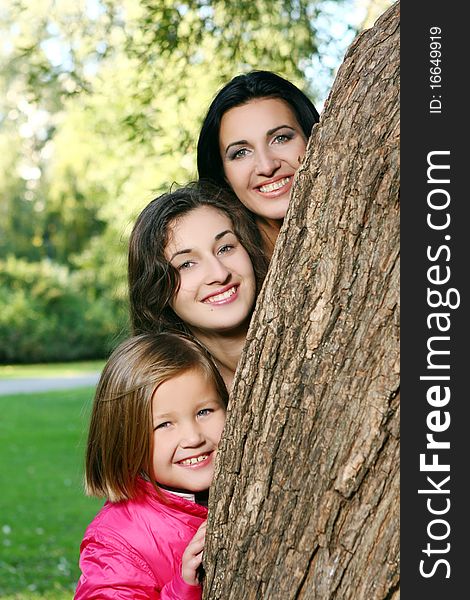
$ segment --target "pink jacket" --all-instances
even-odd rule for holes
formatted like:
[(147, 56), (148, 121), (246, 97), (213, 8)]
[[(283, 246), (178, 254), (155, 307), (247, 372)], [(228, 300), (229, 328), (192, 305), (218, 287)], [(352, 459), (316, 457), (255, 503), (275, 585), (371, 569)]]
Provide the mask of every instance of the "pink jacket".
[(112, 599), (146, 600), (150, 599), (173, 600), (200, 600), (202, 596), (202, 586), (191, 586), (181, 578), (181, 560), (183, 552), (201, 524), (207, 517), (207, 509), (189, 500), (162, 490), (162, 494), (168, 499), (168, 505), (161, 501), (150, 483), (142, 481), (143, 494), (137, 499), (116, 503), (107, 502), (87, 528), (80, 549), (80, 567), (82, 571), (73, 600)]

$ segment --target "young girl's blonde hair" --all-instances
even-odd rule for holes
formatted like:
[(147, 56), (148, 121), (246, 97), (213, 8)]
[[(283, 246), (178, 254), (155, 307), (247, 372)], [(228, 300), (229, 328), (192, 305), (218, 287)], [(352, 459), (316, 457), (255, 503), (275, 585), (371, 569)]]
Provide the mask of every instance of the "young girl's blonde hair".
[(189, 370), (198, 369), (214, 384), (223, 406), (227, 406), (228, 394), (224, 383), (208, 352), (195, 340), (183, 334), (167, 333), (147, 333), (134, 336), (120, 344), (114, 351), (105, 365), (96, 390), (90, 423), (87, 446), (85, 470), (85, 490), (88, 495), (106, 497), (113, 502), (134, 498), (137, 494), (139, 476), (149, 479), (156, 486), (152, 466), (153, 444), (152, 397), (155, 390), (162, 383)]

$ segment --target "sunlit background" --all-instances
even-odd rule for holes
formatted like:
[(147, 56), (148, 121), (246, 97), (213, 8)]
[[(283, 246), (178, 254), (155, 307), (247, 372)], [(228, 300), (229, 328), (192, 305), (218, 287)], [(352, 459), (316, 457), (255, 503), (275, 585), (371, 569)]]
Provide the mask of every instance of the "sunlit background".
[(253, 68), (273, 69), (299, 85), (321, 110), (345, 51), (359, 30), (369, 26), (392, 2), (360, 0), (237, 0), (192, 0), (177, 2), (166, 0), (15, 0), (0, 0), (0, 364), (103, 357), (127, 331), (125, 264), (126, 239), (135, 216), (154, 196), (167, 190), (174, 181), (181, 185), (196, 177), (195, 146), (202, 118), (217, 89), (235, 75)]

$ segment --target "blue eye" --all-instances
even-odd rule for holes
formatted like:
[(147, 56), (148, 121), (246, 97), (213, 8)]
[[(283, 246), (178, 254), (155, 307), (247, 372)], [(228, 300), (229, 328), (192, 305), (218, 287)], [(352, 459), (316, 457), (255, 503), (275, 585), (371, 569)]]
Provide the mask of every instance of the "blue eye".
[(154, 431), (161, 429), (169, 428), (168, 427), (172, 424), (169, 422), (164, 422), (158, 425), (154, 428)]
[(192, 261), (187, 261), (178, 266), (178, 270), (183, 270), (191, 268), (191, 266), (195, 263)]
[(292, 135), (284, 134), (280, 134), (276, 136), (275, 137), (273, 141), (276, 143), (284, 143), (292, 139), (293, 136)]
[(199, 417), (200, 416), (206, 416), (213, 412), (213, 409), (205, 408), (207, 409), (202, 409), (197, 413)]
[(219, 248), (218, 253), (224, 254), (228, 252), (234, 248), (234, 245), (230, 244), (225, 244)]
[(244, 157), (248, 155), (249, 151), (249, 150), (245, 148), (241, 148), (229, 156), (230, 160), (239, 159)]

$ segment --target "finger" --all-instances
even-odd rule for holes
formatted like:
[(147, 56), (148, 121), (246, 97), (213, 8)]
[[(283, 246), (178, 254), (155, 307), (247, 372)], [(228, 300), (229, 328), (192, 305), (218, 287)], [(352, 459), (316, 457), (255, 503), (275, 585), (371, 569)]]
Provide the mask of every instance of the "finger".
[(188, 545), (185, 552), (187, 552), (190, 554), (194, 555), (199, 553), (203, 550), (205, 542), (205, 540), (203, 539), (195, 540), (193, 539)]
[(205, 540), (206, 530), (205, 528), (203, 529), (199, 529), (193, 537), (191, 541), (192, 541)]
[(197, 568), (202, 562), (202, 552), (190, 558), (186, 563), (190, 568)]

